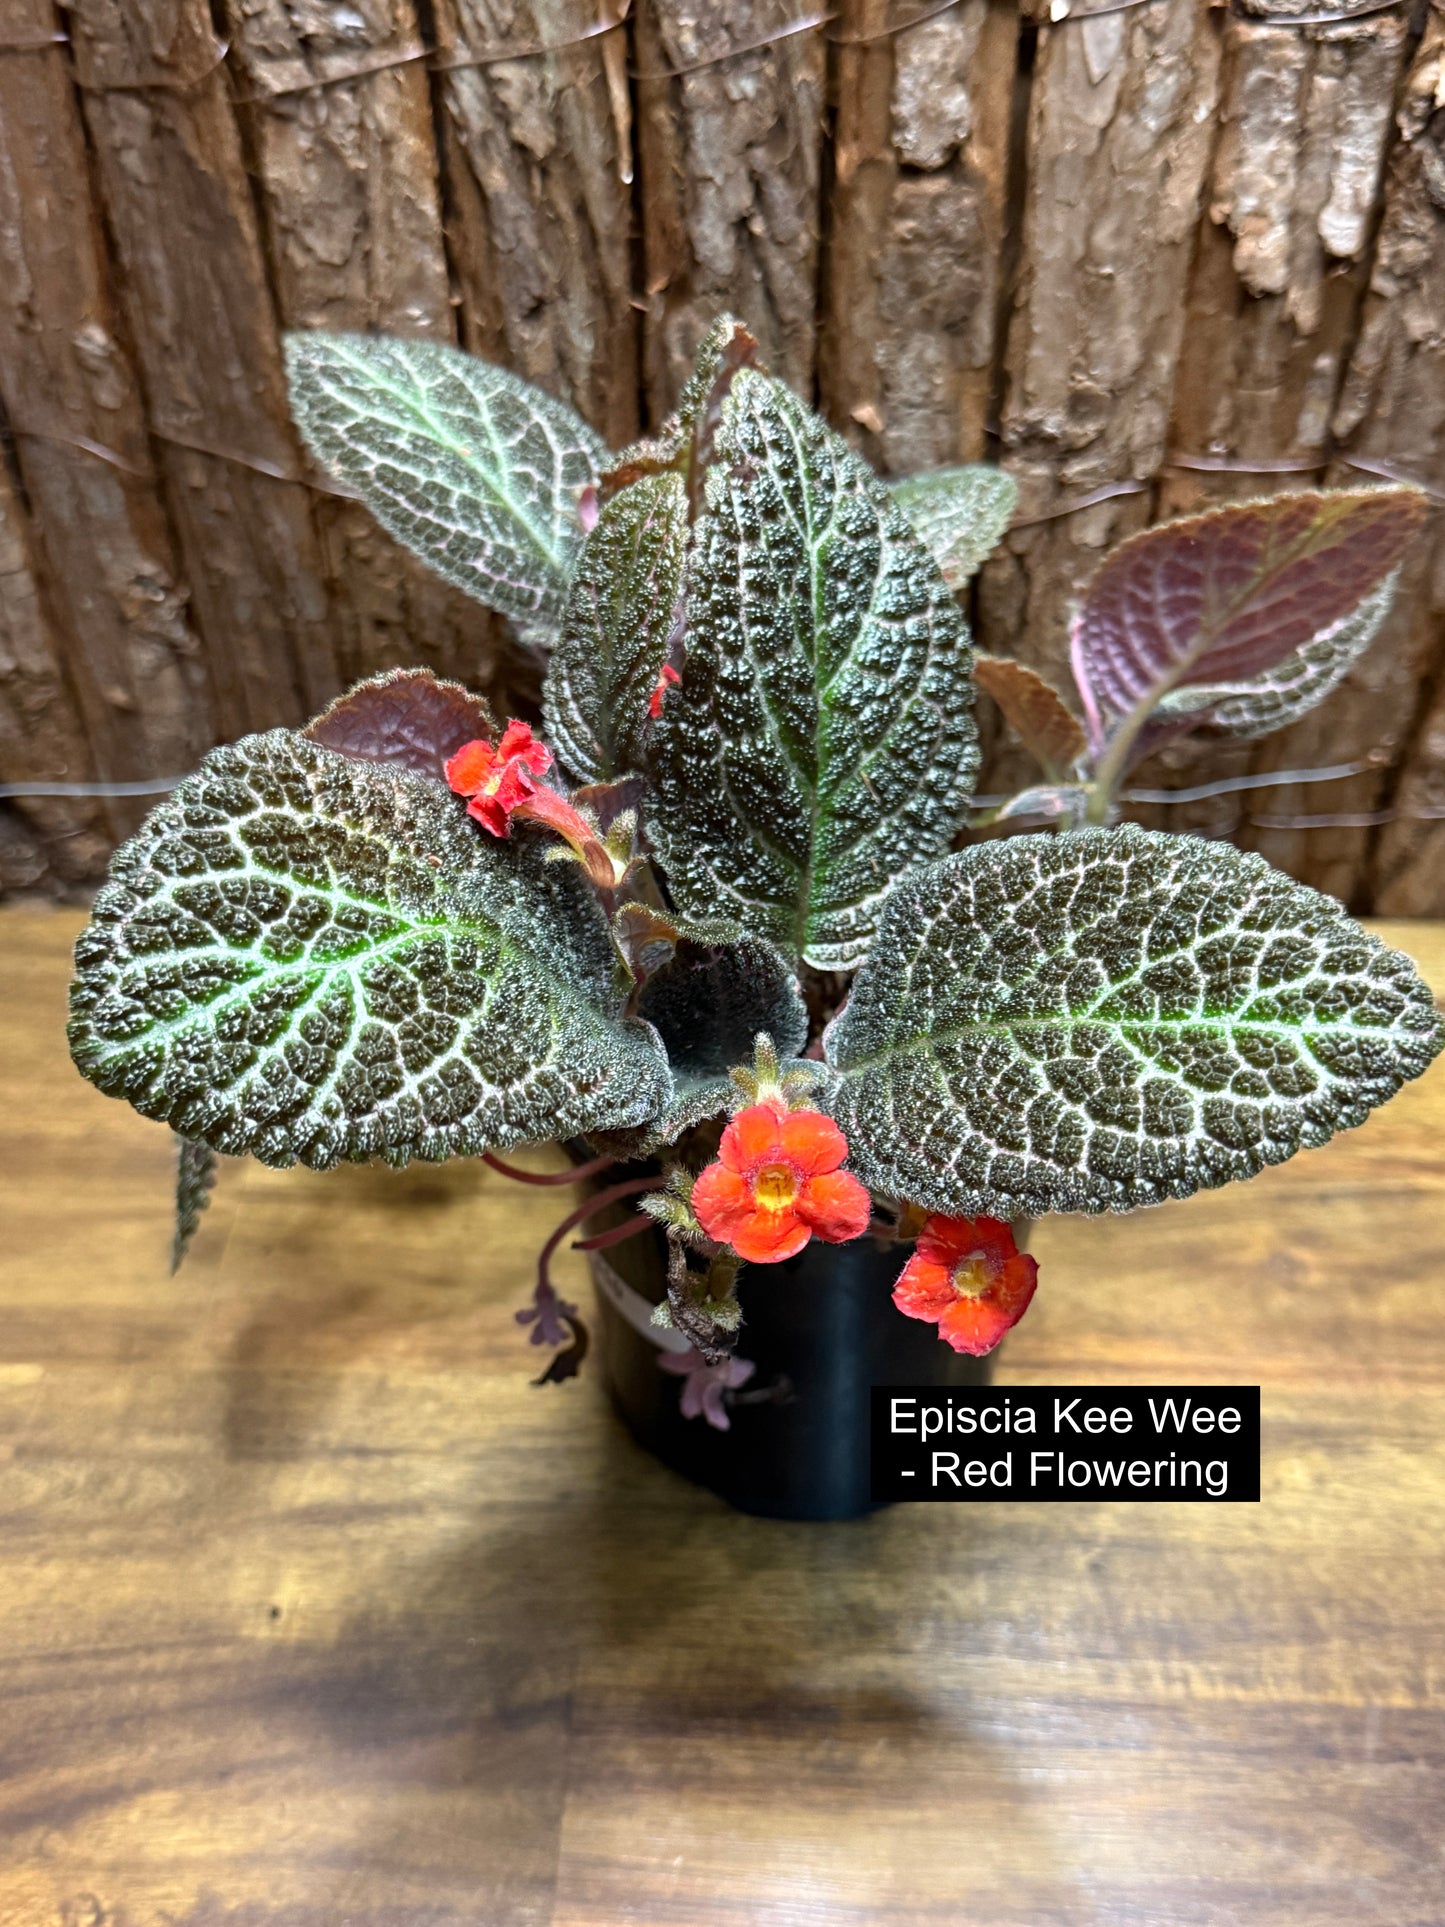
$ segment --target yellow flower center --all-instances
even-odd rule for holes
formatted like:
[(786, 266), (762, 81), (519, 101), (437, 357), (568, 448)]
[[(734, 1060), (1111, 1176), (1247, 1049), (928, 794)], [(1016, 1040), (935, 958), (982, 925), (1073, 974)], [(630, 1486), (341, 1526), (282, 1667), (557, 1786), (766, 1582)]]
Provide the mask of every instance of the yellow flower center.
[(758, 1172), (753, 1184), (753, 1195), (756, 1203), (763, 1211), (780, 1212), (792, 1205), (798, 1190), (797, 1174), (791, 1166), (774, 1165), (765, 1167)]
[(992, 1282), (992, 1269), (985, 1257), (977, 1253), (962, 1260), (953, 1267), (951, 1281), (955, 1292), (961, 1297), (977, 1298), (983, 1296)]

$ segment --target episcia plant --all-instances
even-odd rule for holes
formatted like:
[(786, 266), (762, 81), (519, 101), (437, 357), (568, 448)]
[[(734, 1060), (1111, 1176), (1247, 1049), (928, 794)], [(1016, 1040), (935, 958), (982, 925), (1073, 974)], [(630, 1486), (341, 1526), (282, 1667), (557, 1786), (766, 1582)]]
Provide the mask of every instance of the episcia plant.
[(748, 333), (726, 317), (708, 335), (674, 413), (656, 436), (613, 456), (569, 409), (508, 373), (441, 346), (326, 333), (289, 341), (292, 406), (318, 461), (439, 572), (509, 618), (546, 664), (542, 733), (419, 669), (364, 681), (301, 731), (274, 730), (213, 751), (118, 852), (77, 950), (70, 1042), (82, 1073), (178, 1134), (177, 1257), (195, 1226), (221, 1152), (281, 1165), (474, 1156), (534, 1183), (498, 1155), (526, 1142), (563, 1141), (594, 1190), (549, 1239), (523, 1323), (556, 1354), (543, 1379), (575, 1371), (587, 1334), (546, 1270), (559, 1241), (608, 1207), (622, 1219), (581, 1245), (665, 1236), (668, 1295), (655, 1314), (691, 1344), (670, 1357), (685, 1411), (721, 1425), (752, 1365), (737, 1355), (739, 1267), (785, 1261), (810, 1241), (880, 1237), (900, 1245), (896, 1304), (960, 1351), (986, 1352), (1027, 1307), (1037, 1276), (1009, 1224), (1041, 1213), (1125, 1211), (1250, 1176), (1363, 1120), (1441, 1049), (1441, 1025), (1417, 972), (1326, 898), (1230, 846), (1110, 824), (1120, 779), (1150, 744), (1187, 725), (1248, 732), (1289, 718), (1330, 689), (1379, 623), (1423, 501), (1406, 488), (1295, 495), (1173, 523), (1126, 541), (1103, 563), (1074, 627), (1082, 721), (1030, 669), (994, 660), (980, 676), (1039, 753), (1066, 826), (958, 846), (977, 770), (972, 651), (956, 595), (1009, 521), (1013, 485), (996, 470), (959, 468), (888, 485), (758, 362)]

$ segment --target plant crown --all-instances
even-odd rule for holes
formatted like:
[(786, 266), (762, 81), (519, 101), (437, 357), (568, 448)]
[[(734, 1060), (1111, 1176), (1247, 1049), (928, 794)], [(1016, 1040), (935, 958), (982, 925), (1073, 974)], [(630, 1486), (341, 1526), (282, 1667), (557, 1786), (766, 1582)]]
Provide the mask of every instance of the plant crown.
[[(221, 1151), (281, 1164), (485, 1155), (524, 1142), (584, 1138), (618, 1155), (653, 1153), (751, 1104), (831, 1116), (882, 1220), (1127, 1210), (1244, 1177), (1361, 1120), (1440, 1050), (1441, 1025), (1417, 972), (1326, 898), (1228, 846), (1114, 824), (1122, 780), (1153, 747), (1195, 728), (1251, 737), (1290, 722), (1333, 691), (1383, 623), (1423, 498), (1399, 486), (1298, 494), (1210, 511), (1133, 535), (1110, 553), (1082, 598), (1070, 639), (1078, 709), (1028, 664), (974, 656), (957, 596), (1008, 526), (1015, 488), (997, 468), (959, 467), (889, 485), (757, 360), (747, 331), (723, 317), (660, 434), (612, 456), (573, 411), (510, 374), (438, 345), (321, 332), (291, 337), (288, 358), (294, 412), (318, 461), (438, 572), (509, 618), (546, 661), (542, 732), (501, 728), (475, 696), (415, 669), (366, 681), (300, 733), (278, 729), (212, 752), (118, 853), (77, 950), (70, 1039), (81, 1072), (181, 1138), (177, 1256), (194, 1229)], [(1042, 782), (993, 814), (1004, 829), (1043, 817), (1050, 827), (959, 847), (977, 771), (976, 680), (1040, 762)], [(685, 1171), (647, 1206), (679, 1244), (716, 1260), (673, 1294), (678, 1320), (724, 1349), (731, 1275), (698, 1223)], [(838, 1194), (817, 1225), (850, 1223), (852, 1176), (804, 1176)]]

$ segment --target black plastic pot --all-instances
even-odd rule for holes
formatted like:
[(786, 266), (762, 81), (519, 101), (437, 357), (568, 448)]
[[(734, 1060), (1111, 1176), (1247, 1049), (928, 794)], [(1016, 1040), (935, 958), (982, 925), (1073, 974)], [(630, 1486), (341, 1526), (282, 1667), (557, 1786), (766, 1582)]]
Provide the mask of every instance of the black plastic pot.
[(873, 1386), (908, 1385), (938, 1387), (988, 1383), (992, 1360), (960, 1356), (939, 1340), (934, 1325), (905, 1317), (891, 1303), (891, 1291), (909, 1249), (864, 1238), (838, 1247), (815, 1241), (796, 1257), (778, 1265), (745, 1267), (738, 1288), (745, 1318), (737, 1354), (755, 1363), (753, 1376), (727, 1400), (728, 1431), (681, 1415), (681, 1379), (659, 1368), (659, 1335), (647, 1326), (647, 1311), (662, 1295), (662, 1241), (643, 1236), (593, 1257), (598, 1303), (596, 1355), (615, 1406), (635, 1438), (672, 1469), (750, 1514), (797, 1520), (845, 1520), (870, 1511), (869, 1394)]

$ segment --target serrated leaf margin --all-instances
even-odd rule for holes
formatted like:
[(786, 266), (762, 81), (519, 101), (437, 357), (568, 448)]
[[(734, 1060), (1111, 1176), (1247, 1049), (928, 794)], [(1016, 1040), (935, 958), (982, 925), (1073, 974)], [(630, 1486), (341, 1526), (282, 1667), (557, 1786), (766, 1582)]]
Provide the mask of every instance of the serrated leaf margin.
[(320, 465), (356, 493), (386, 530), (457, 588), (513, 619), (531, 641), (548, 641), (561, 618), (571, 569), (583, 537), (577, 502), (583, 488), (595, 485), (608, 458), (604, 442), (570, 407), (520, 377), (444, 343), (320, 330), (289, 332), (283, 340), (292, 410), (304, 438)]

